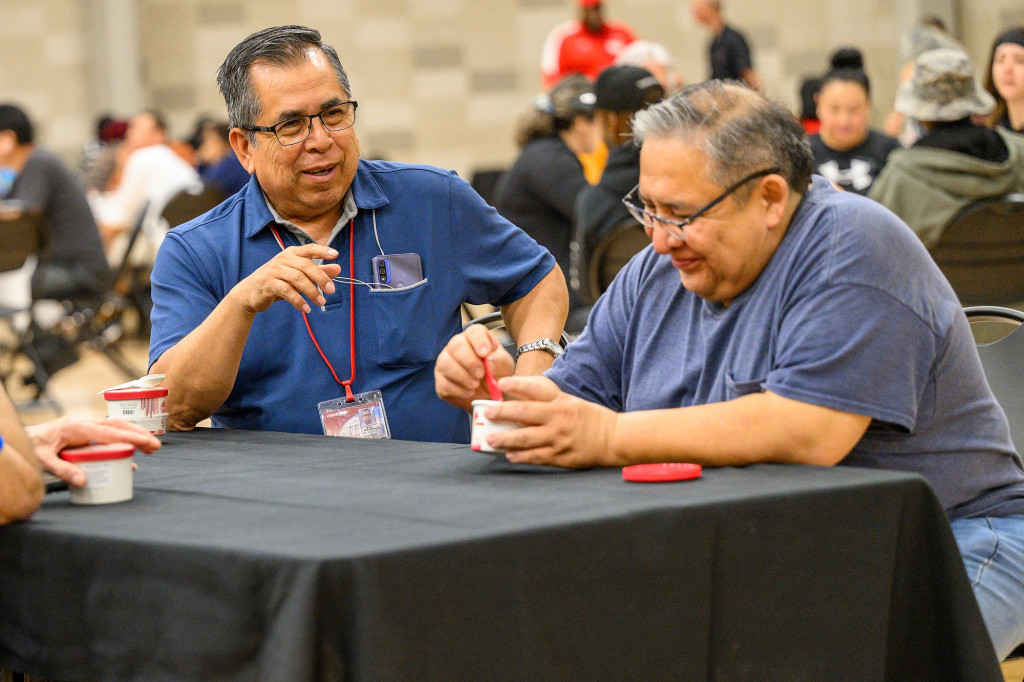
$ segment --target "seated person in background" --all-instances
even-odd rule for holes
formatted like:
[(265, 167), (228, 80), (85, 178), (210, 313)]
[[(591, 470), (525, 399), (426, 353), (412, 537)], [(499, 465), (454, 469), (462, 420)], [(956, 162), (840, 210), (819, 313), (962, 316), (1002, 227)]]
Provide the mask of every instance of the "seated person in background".
[(639, 148), (632, 143), (632, 118), (635, 113), (662, 99), (665, 89), (650, 72), (640, 66), (611, 66), (601, 73), (595, 85), (595, 116), (610, 152), (607, 164), (599, 184), (584, 188), (578, 195), (575, 206), (575, 223), (572, 254), (571, 287), (579, 297), (584, 284), (592, 250), (602, 237), (615, 228), (633, 219), (620, 200), (639, 182)]
[[(578, 74), (567, 77), (547, 94), (536, 99), (531, 111), (521, 125), (516, 138), (521, 151), (514, 163), (499, 180), (495, 190), (494, 206), (502, 216), (523, 230), (541, 245), (550, 251), (563, 272), (568, 272), (570, 265), (570, 248), (576, 199), (582, 190), (589, 186), (577, 154), (593, 152), (602, 132), (595, 120), (593, 82)], [(579, 303), (571, 294), (569, 303), (574, 307)]]
[(250, 175), (240, 163), (230, 144), (230, 129), (226, 122), (210, 122), (203, 127), (197, 153), (200, 164), (200, 176), (204, 183), (221, 191), (225, 197), (233, 195), (249, 183)]
[[(898, 76), (898, 83), (902, 85), (911, 79), (914, 69), (914, 62), (922, 53), (935, 49), (944, 48), (955, 49), (965, 53), (963, 46), (945, 30), (944, 24), (935, 17), (925, 17), (919, 23), (901, 36), (900, 51), (903, 63)], [(902, 146), (909, 147), (920, 137), (922, 131), (917, 121), (895, 108), (886, 118), (882, 128), (885, 133), (899, 140)]]
[(927, 132), (911, 148), (894, 151), (867, 195), (894, 212), (907, 223), (929, 248), (936, 243), (949, 220), (961, 209), (975, 201), (1024, 190), (1024, 137), (1001, 129), (992, 129), (972, 123), (971, 117), (990, 113), (995, 103), (975, 79), (970, 61), (963, 53), (950, 49), (939, 49), (924, 53), (916, 59), (913, 79), (899, 87), (895, 104), (897, 109), (919, 121)]
[(84, 185), (88, 189), (102, 190), (107, 188), (116, 167), (118, 153), (127, 131), (128, 121), (106, 115), (98, 118), (97, 125), (96, 138), (84, 146), (80, 157), (79, 168), (83, 176)]
[(1002, 127), (1015, 132), (1024, 132), (1024, 26), (1009, 29), (998, 36), (993, 45), (985, 80), (985, 89), (994, 97), (996, 104), (995, 108), (988, 118), (989, 125)]
[(147, 430), (122, 420), (106, 419), (98, 421), (74, 421), (67, 417), (24, 428), (21, 423), (4, 389), (0, 385), (0, 524), (27, 519), (40, 505), (43, 495), (40, 467), (72, 485), (81, 486), (86, 483), (86, 475), (79, 467), (58, 458), (62, 449), (96, 443), (126, 442), (147, 453), (152, 453), (160, 447), (160, 442)]
[(47, 252), (33, 273), (31, 282), (32, 300), (101, 297), (106, 290), (110, 275), (96, 223), (89, 208), (84, 189), (78, 179), (54, 153), (35, 145), (33, 125), (24, 111), (13, 104), (2, 104), (0, 108), (0, 165), (13, 169), (17, 175), (6, 199), (17, 200), (24, 210), (42, 212), (47, 239)]
[(602, 0), (577, 0), (579, 18), (563, 22), (550, 31), (542, 49), (541, 64), (542, 87), (548, 91), (569, 74), (578, 73), (593, 79), (606, 67), (612, 64), (617, 54), (636, 38), (632, 29), (624, 23), (604, 20)]
[[(402, 440), (469, 442), (469, 416), (433, 394), (433, 363), (447, 341), (461, 329), (460, 306), (463, 302), (500, 305), (510, 334), (523, 347), (517, 372), (535, 375), (551, 366), (568, 309), (565, 280), (550, 254), (491, 208), (455, 173), (431, 167), (360, 159), (353, 94), (335, 49), (322, 43), (319, 32), (300, 26), (281, 26), (258, 31), (231, 49), (216, 77), (227, 106), (233, 150), (252, 177), (245, 189), (203, 216), (170, 230), (160, 249), (151, 277), (153, 302), (150, 360), (153, 372), (166, 373), (168, 428), (185, 431), (209, 416), (215, 426), (322, 434), (320, 403), (380, 390), (392, 436)], [(409, 273), (402, 286), (371, 287), (378, 270), (372, 258), (387, 255), (396, 282)]]
[[(1010, 438), (1007, 420), (986, 382), (969, 326), (957, 298), (920, 242), (894, 215), (860, 196), (835, 190), (823, 177), (812, 177), (812, 158), (802, 128), (788, 110), (735, 83), (709, 82), (685, 88), (681, 94), (637, 114), (632, 131), (642, 144), (640, 189), (627, 197), (653, 244), (629, 263), (594, 307), (585, 331), (542, 377), (499, 378), (499, 388), (513, 398), (487, 410), (489, 418), (523, 423), (524, 428), (489, 435), (489, 444), (506, 450), (509, 461), (570, 467), (621, 466), (642, 462), (694, 462), (711, 466), (739, 466), (759, 462), (862, 466), (917, 472), (928, 480), (947, 513), (998, 654), (1003, 657), (1024, 638), (1024, 471)], [(495, 375), (508, 375), (513, 363), (488, 330), (475, 325), (450, 342), (436, 364), (437, 393), (460, 404), (485, 395), (479, 365), (486, 356)]]
[(810, 138), (810, 144), (817, 172), (844, 190), (865, 194), (884, 165), (889, 153), (901, 147), (896, 139), (867, 128), (871, 110), (869, 80), (861, 70), (839, 69), (827, 74), (815, 98), (820, 125), (818, 133)]
[[(817, 112), (817, 95), (825, 80), (824, 76), (813, 76), (804, 79), (801, 85), (799, 93), (800, 103), (800, 122), (809, 136), (818, 133), (820, 125)], [(854, 47), (842, 47), (834, 51), (830, 57), (830, 65), (829, 72), (841, 69), (853, 69), (864, 71), (863, 57), (861, 51)]]
[(199, 187), (201, 183), (195, 169), (170, 147), (166, 123), (161, 115), (154, 111), (144, 111), (131, 118), (121, 150), (125, 160), (118, 185), (113, 191), (90, 195), (92, 207), (109, 253), (114, 238), (130, 230), (141, 217), (144, 209), (148, 217), (146, 231), (157, 244), (162, 237), (157, 224), (160, 211), (173, 196), (186, 189)]

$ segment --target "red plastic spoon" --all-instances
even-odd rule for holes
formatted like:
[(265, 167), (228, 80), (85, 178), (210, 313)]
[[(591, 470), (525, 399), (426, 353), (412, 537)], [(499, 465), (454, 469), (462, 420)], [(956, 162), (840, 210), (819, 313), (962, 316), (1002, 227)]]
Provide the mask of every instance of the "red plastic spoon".
[(496, 401), (502, 401), (503, 397), (501, 392), (498, 388), (486, 358), (482, 359), (485, 373), (485, 382), (487, 386), (491, 400)]

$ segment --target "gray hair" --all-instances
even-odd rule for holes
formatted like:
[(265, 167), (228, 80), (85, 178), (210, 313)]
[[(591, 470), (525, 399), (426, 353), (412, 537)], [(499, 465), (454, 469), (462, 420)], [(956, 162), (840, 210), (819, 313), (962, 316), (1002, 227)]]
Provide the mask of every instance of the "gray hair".
[[(793, 191), (801, 195), (806, 192), (813, 170), (813, 158), (805, 132), (791, 112), (780, 104), (771, 101), (738, 82), (712, 80), (688, 86), (677, 94), (636, 114), (633, 125), (634, 142), (640, 146), (646, 138), (674, 138), (682, 140), (705, 154), (708, 160), (708, 179), (724, 188), (746, 175), (776, 166)], [(748, 200), (753, 190), (752, 185), (738, 189), (736, 199), (741, 205)]]
[[(245, 128), (253, 125), (262, 112), (262, 104), (255, 90), (251, 75), (251, 67), (258, 62), (280, 67), (296, 66), (309, 58), (306, 53), (310, 48), (318, 49), (323, 53), (332, 67), (347, 98), (351, 98), (350, 82), (335, 49), (322, 41), (320, 32), (297, 24), (267, 28), (250, 35), (232, 49), (217, 71), (216, 80), (227, 106), (228, 122), (231, 127)], [(255, 134), (246, 131), (250, 141), (255, 144)]]

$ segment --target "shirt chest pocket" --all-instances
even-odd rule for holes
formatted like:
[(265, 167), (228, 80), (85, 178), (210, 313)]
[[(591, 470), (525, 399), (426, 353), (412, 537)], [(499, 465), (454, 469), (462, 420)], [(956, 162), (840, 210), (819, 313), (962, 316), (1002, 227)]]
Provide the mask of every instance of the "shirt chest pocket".
[(733, 400), (744, 396), (764, 392), (763, 385), (766, 382), (764, 377), (752, 380), (737, 380), (731, 373), (727, 373), (725, 380), (726, 393), (725, 400)]
[(368, 294), (376, 344), (376, 363), (387, 366), (406, 367), (433, 362), (451, 335), (438, 315), (437, 306), (428, 278), (409, 286), (396, 289), (371, 290)]

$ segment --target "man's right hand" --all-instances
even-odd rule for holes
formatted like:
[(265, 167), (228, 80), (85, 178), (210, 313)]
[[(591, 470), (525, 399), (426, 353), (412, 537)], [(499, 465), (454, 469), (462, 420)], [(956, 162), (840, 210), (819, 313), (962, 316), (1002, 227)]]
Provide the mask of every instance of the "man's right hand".
[(515, 369), (515, 361), (503, 348), (495, 335), (483, 325), (475, 324), (451, 339), (439, 356), (435, 364), (435, 391), (439, 397), (456, 406), (470, 412), (473, 400), (490, 398), (484, 379), (485, 375), (482, 359), (486, 358), (495, 380), (512, 374)]
[(310, 307), (303, 295), (318, 305), (324, 305), (326, 300), (321, 292), (329, 294), (336, 290), (332, 279), (341, 273), (341, 265), (333, 264), (316, 265), (312, 259), (321, 258), (328, 261), (337, 258), (339, 252), (329, 247), (314, 243), (298, 246), (288, 247), (236, 285), (232, 291), (232, 296), (245, 311), (253, 315), (264, 311), (277, 300), (285, 300), (300, 311), (310, 313)]

